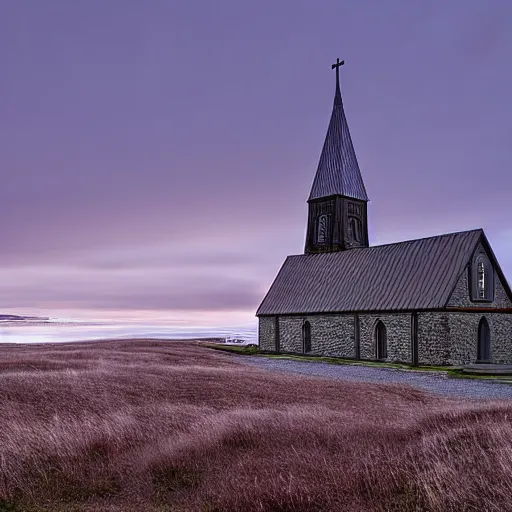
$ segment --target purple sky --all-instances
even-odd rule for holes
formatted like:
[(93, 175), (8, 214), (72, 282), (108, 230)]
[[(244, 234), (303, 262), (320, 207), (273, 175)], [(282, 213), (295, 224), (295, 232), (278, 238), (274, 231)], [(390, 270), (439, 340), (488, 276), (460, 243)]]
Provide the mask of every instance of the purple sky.
[(68, 310), (105, 311), (125, 318), (137, 310), (156, 315), (225, 316), (234, 311), (250, 320), (286, 255), (303, 252), (308, 196), (331, 113), (335, 78), (330, 66), (337, 56), (347, 61), (340, 75), (345, 109), (368, 196), (371, 245), (483, 226), (510, 282), (512, 275), (512, 125), (512, 4), (509, 0), (405, 2), (401, 0), (271, 1), (90, 0), (78, 3), (65, 0), (3, 0), (0, 5), (0, 215), (3, 220), (0, 257), (1, 310), (42, 312)]

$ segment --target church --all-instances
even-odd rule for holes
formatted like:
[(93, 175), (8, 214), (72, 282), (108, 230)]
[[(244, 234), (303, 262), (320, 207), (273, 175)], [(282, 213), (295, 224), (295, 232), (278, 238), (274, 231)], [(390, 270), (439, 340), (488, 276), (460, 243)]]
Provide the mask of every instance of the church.
[(331, 67), (336, 70), (336, 85), (333, 109), (319, 163), (308, 200), (308, 219), (304, 254), (288, 256), (256, 313), (259, 321), (259, 345), (261, 350), (278, 353), (296, 353), (388, 362), (400, 362), (412, 365), (461, 365), (471, 363), (512, 363), (512, 292), (483, 230), (478, 229), (377, 246), (369, 246), (367, 204), (368, 198), (350, 135), (339, 86), (339, 68), (345, 62), (337, 60)]

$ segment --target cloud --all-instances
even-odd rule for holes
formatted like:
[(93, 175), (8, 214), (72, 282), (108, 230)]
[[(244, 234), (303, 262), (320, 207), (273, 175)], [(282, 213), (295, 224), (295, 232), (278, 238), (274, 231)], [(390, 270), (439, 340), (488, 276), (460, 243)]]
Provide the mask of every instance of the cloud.
[(179, 268), (152, 271), (147, 269), (110, 271), (103, 271), (84, 269), (77, 267), (59, 267), (41, 268), (35, 267), (0, 272), (0, 278), (3, 283), (0, 299), (0, 307), (7, 308), (17, 307), (52, 308), (118, 309), (161, 310), (169, 309), (182, 310), (215, 310), (230, 309), (235, 310), (255, 308), (261, 298), (261, 291), (256, 279), (239, 275), (219, 274), (207, 267), (186, 274)]
[[(169, 310), (206, 310), (210, 311), (231, 310), (255, 310), (285, 257), (286, 247), (299, 234), (290, 229), (282, 236), (283, 228), (278, 225), (276, 230), (255, 230), (242, 236), (226, 237), (219, 233), (178, 240), (172, 244), (167, 243), (150, 245), (110, 246), (68, 253), (68, 262), (36, 262), (0, 267), (0, 280), (2, 287), (0, 303), (1, 308), (32, 307), (39, 310), (50, 309)], [(282, 254), (275, 257), (276, 245), (279, 240), (283, 245)]]

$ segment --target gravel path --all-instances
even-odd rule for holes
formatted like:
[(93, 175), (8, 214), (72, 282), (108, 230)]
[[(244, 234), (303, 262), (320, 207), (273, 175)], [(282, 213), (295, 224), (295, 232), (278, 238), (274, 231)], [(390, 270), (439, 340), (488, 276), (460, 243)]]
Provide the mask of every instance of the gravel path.
[(380, 368), (368, 366), (343, 364), (339, 365), (317, 362), (300, 361), (252, 356), (234, 356), (243, 364), (254, 366), (271, 371), (286, 372), (310, 376), (351, 381), (381, 383), (395, 383), (409, 385), (433, 393), (451, 396), (486, 399), (512, 399), (512, 385), (498, 382), (488, 382), (484, 380), (448, 378), (446, 372), (435, 372), (411, 370), (404, 370), (389, 368)]

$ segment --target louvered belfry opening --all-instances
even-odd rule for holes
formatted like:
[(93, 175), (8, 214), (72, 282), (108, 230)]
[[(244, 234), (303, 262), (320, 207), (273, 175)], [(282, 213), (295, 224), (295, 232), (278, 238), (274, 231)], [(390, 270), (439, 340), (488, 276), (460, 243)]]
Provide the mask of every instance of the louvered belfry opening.
[(368, 234), (367, 207), (368, 198), (357, 160), (344, 110), (339, 83), (339, 67), (342, 63), (338, 62), (336, 66), (336, 89), (332, 114), (308, 201), (308, 224), (305, 248), (305, 253), (332, 252), (353, 248), (369, 246)]

